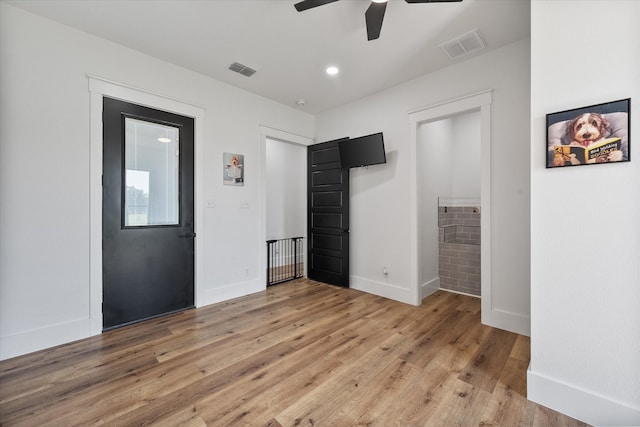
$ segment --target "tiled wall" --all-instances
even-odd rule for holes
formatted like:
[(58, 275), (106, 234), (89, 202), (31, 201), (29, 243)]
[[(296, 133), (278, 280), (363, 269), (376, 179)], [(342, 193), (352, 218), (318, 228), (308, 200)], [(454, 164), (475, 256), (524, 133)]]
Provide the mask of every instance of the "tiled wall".
[(441, 288), (480, 296), (480, 209), (476, 207), (449, 207), (439, 206), (439, 272)]

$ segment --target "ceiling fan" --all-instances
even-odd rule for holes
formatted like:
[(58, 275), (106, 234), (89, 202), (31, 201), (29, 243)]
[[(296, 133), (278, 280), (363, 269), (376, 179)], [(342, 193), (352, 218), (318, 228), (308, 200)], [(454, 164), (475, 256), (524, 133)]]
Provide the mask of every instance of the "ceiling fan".
[[(365, 13), (365, 18), (367, 30), (367, 37), (369, 41), (379, 38), (387, 4), (387, 0), (372, 0), (370, 5)], [(313, 8), (338, 1), (339, 0), (303, 0), (294, 5), (297, 11), (300, 12)], [(460, 2), (463, 0), (404, 0), (408, 3), (431, 3), (454, 2)]]

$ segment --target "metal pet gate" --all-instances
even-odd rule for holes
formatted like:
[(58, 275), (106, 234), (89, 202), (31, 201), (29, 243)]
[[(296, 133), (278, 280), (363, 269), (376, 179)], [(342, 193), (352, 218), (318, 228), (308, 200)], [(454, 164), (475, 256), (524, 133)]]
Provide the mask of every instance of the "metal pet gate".
[(303, 248), (302, 237), (296, 237), (292, 238), (272, 240), (267, 241), (267, 286), (269, 286), (303, 277)]

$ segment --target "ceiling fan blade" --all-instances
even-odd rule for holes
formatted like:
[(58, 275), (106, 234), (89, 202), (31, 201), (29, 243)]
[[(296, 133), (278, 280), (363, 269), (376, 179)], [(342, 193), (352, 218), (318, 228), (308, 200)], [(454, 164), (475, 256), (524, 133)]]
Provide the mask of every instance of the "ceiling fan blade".
[(295, 4), (294, 6), (298, 12), (304, 11), (313, 8), (334, 2), (339, 1), (337, 0), (304, 0)]
[(436, 3), (455, 2), (460, 2), (464, 0), (404, 0), (408, 3)]
[(367, 30), (367, 37), (369, 41), (379, 38), (381, 30), (385, 12), (387, 4), (386, 2), (382, 3), (371, 2), (370, 6), (365, 13), (365, 17)]

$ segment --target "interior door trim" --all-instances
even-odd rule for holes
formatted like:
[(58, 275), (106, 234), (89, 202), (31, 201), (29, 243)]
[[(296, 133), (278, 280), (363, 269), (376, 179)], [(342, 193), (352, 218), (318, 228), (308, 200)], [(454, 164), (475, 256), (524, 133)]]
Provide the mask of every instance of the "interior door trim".
[[(87, 74), (90, 97), (90, 203), (89, 282), (89, 335), (101, 335), (103, 326), (102, 305), (102, 151), (102, 105), (104, 96), (123, 100), (132, 103), (195, 118), (194, 153), (194, 231), (199, 234), (203, 228), (204, 208), (202, 201), (204, 197), (203, 188), (204, 179), (203, 136), (205, 109), (199, 106), (174, 99), (153, 92), (92, 75)], [(194, 294), (196, 307), (203, 305), (204, 239), (195, 239), (195, 261)]]

